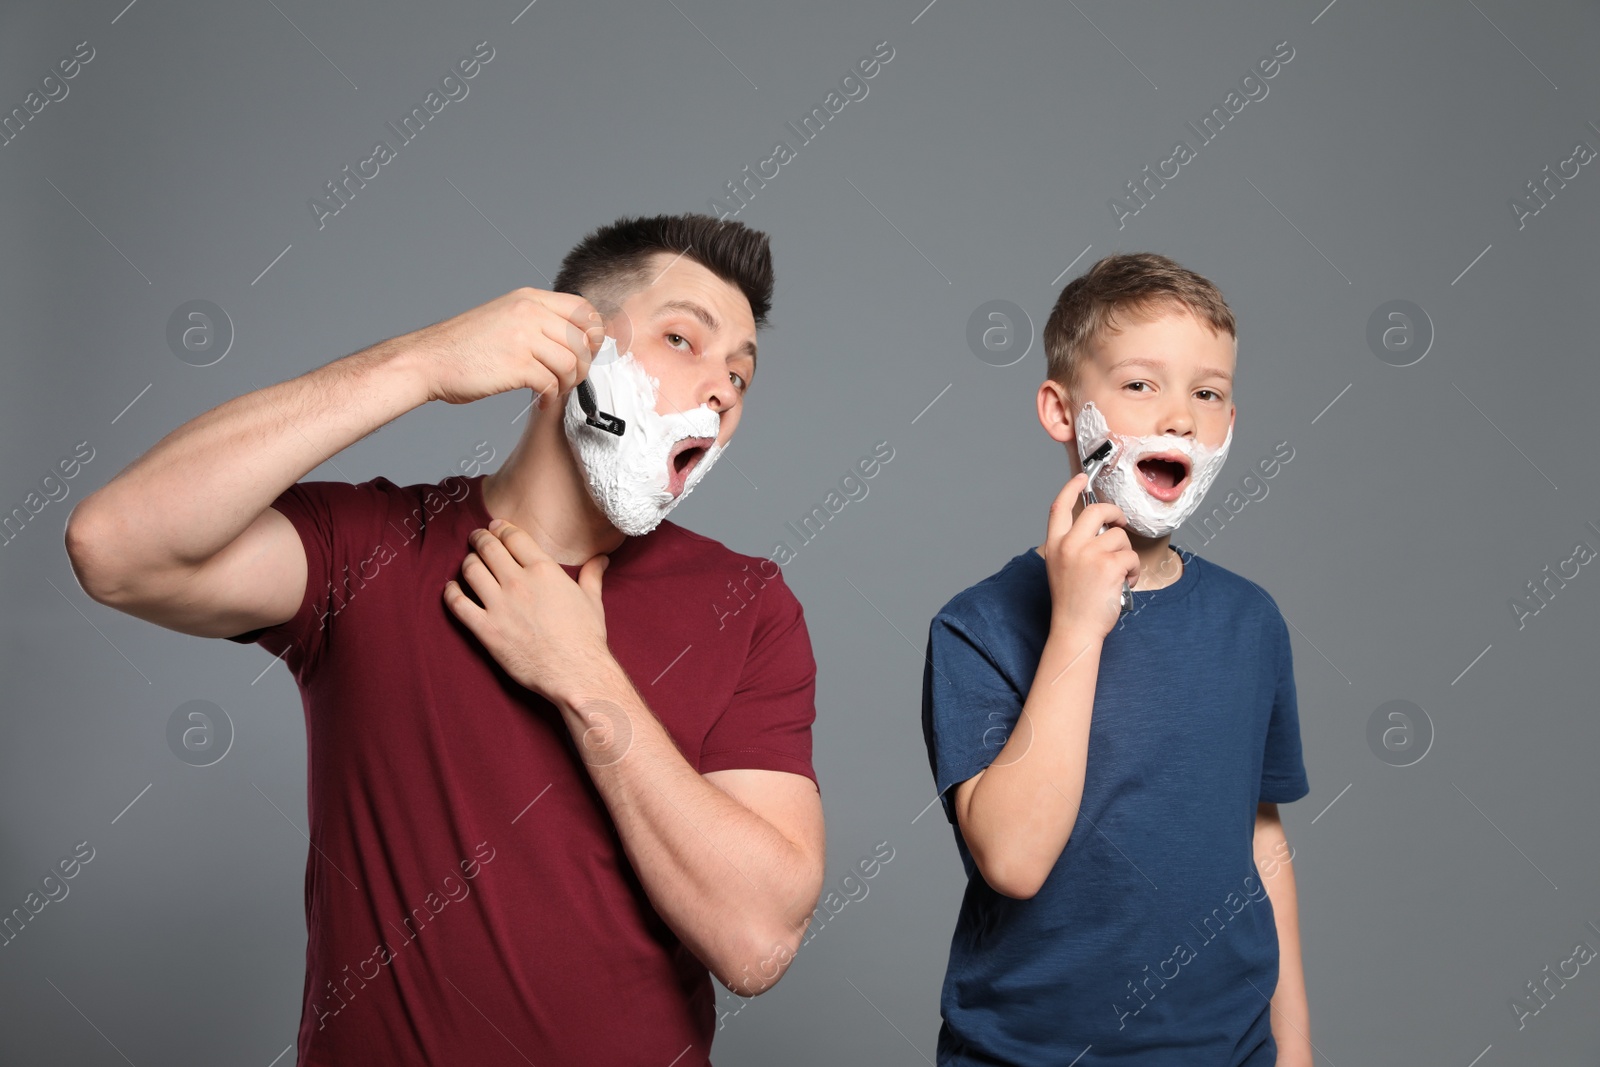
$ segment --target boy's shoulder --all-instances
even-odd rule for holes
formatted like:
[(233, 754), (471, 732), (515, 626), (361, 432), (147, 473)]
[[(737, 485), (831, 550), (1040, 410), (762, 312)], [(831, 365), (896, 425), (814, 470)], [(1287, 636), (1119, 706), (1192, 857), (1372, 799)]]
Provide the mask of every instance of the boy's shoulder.
[[(1050, 599), (1048, 579), (1043, 558), (1032, 546), (1009, 559), (997, 570), (952, 596), (936, 613), (936, 618), (951, 622), (982, 638), (1049, 621)], [(1207, 615), (1234, 628), (1253, 622), (1267, 628), (1285, 627), (1285, 621), (1276, 600), (1262, 585), (1214, 561), (1174, 545), (1183, 560), (1197, 606)]]
[(1050, 604), (1048, 580), (1042, 556), (1031, 546), (1005, 562), (999, 569), (957, 593), (944, 603), (934, 617), (952, 622), (981, 637), (999, 630), (1012, 630), (1033, 611), (1043, 608), (1046, 623)]
[(1201, 587), (1212, 600), (1236, 602), (1241, 605), (1265, 607), (1272, 616), (1282, 616), (1276, 601), (1262, 585), (1220, 564), (1187, 550), (1180, 550), (1186, 568), (1193, 565), (1200, 571)]
[(1287, 640), (1286, 620), (1275, 598), (1260, 584), (1218, 563), (1184, 549), (1179, 549), (1187, 573), (1192, 570), (1195, 580), (1193, 603), (1205, 622), (1205, 632), (1218, 642), (1224, 633), (1233, 635), (1258, 634), (1264, 640)]

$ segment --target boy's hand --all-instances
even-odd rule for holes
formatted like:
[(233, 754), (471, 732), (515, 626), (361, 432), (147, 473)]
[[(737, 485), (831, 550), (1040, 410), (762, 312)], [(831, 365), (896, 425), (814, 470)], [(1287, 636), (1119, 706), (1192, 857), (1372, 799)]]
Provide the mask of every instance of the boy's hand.
[[(1065, 484), (1050, 508), (1044, 551), (1052, 603), (1051, 629), (1071, 628), (1093, 638), (1105, 637), (1115, 626), (1120, 616), (1121, 584), (1125, 579), (1132, 588), (1139, 578), (1140, 561), (1124, 528), (1127, 522), (1125, 514), (1114, 504), (1102, 502), (1085, 506), (1074, 519), (1072, 506), (1087, 486), (1087, 476), (1081, 471)], [(1109, 528), (1096, 536), (1103, 524)]]
[(427, 399), (462, 404), (521, 387), (538, 391), (538, 406), (543, 410), (585, 378), (594, 353), (604, 341), (603, 320), (591, 303), (576, 295), (522, 287), (456, 316), (395, 339), (396, 344), (414, 355), (425, 384)]

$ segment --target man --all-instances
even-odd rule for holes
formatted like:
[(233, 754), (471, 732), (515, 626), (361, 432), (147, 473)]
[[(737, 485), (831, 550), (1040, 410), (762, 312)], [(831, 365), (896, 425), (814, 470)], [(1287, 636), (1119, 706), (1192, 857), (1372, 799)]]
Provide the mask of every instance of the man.
[[(820, 893), (824, 861), (823, 811), (810, 760), (815, 668), (801, 607), (776, 573), (737, 614), (716, 609), (753, 560), (663, 519), (726, 446), (740, 419), (773, 289), (767, 237), (740, 224), (693, 215), (620, 220), (589, 235), (567, 255), (551, 291), (525, 289), (224, 404), (180, 427), (74, 510), (65, 539), (81, 585), (96, 601), (181, 632), (260, 644), (283, 657), (300, 685), (308, 729), (307, 975), (298, 1043), (300, 1064), (708, 1064), (716, 1010), (707, 970), (747, 997), (772, 986), (792, 957)], [(411, 486), (296, 481), (331, 455), (430, 399), (459, 404), (520, 387), (535, 390), (537, 409), (504, 466), (490, 474)], [(574, 386), (588, 378), (597, 404), (581, 403)]]

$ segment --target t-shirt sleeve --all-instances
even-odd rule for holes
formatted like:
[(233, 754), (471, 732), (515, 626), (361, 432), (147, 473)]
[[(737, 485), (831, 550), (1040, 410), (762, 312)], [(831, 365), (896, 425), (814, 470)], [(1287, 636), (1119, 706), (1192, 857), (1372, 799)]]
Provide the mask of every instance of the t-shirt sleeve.
[(767, 582), (759, 597), (762, 611), (754, 627), (750, 645), (731, 702), (703, 738), (698, 767), (700, 772), (739, 768), (776, 770), (802, 775), (818, 785), (812, 762), (812, 724), (815, 718), (815, 662), (802, 607), (779, 573)]
[(1274, 700), (1266, 738), (1259, 798), (1261, 802), (1288, 803), (1306, 796), (1310, 791), (1303, 762), (1291, 645), (1287, 626), (1280, 612), (1275, 618), (1276, 676)]
[(957, 825), (953, 787), (986, 768), (1001, 751), (1021, 713), (1026, 698), (1007, 677), (981, 639), (957, 617), (941, 612), (931, 620), (924, 670), (922, 712), (924, 738), (938, 794), (948, 820)]
[(308, 565), (305, 591), (296, 614), (282, 623), (225, 638), (241, 644), (256, 643), (284, 660), (297, 679), (303, 682), (320, 662), (344, 599), (360, 584), (362, 568), (372, 568), (378, 560), (377, 548), (387, 540), (389, 508), (395, 503), (393, 484), (381, 478), (358, 484), (328, 481), (303, 481), (287, 487), (270, 505), (290, 520), (301, 539)]

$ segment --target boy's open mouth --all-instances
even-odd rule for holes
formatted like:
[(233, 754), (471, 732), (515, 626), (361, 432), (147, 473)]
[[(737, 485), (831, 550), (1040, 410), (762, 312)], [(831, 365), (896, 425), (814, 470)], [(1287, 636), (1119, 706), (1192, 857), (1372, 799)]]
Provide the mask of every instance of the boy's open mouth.
[(668, 458), (668, 491), (674, 499), (680, 495), (690, 473), (707, 451), (715, 442), (713, 438), (701, 437), (690, 437), (678, 441), (673, 447)]
[(1157, 499), (1168, 503), (1175, 502), (1181, 496), (1189, 476), (1189, 460), (1181, 454), (1169, 452), (1144, 456), (1136, 464), (1141, 483), (1147, 492)]

